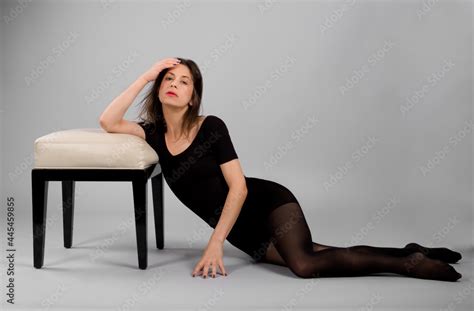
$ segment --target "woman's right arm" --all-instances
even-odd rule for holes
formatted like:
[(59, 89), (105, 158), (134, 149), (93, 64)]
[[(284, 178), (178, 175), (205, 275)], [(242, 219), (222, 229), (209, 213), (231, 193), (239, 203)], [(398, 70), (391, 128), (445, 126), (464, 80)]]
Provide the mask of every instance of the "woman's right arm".
[(126, 120), (123, 118), (126, 112), (135, 99), (148, 82), (154, 81), (163, 69), (175, 66), (181, 61), (175, 58), (166, 58), (156, 63), (135, 81), (123, 92), (112, 101), (106, 108), (101, 115), (99, 119), (100, 126), (106, 131), (112, 133), (125, 133), (135, 135), (145, 139), (145, 133), (142, 127), (135, 122)]
[(145, 140), (145, 134), (142, 128), (134, 122), (123, 119), (123, 117), (128, 109), (140, 92), (146, 85), (149, 82), (141, 75), (137, 80), (132, 83), (129, 87), (112, 101), (106, 108), (101, 115), (99, 119), (100, 126), (106, 131), (112, 133), (116, 132), (133, 134), (141, 137)]

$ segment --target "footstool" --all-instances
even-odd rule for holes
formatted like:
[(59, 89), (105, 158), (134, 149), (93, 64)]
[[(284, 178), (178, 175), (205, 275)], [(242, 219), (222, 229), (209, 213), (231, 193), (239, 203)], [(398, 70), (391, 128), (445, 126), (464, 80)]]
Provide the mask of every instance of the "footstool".
[(80, 128), (53, 132), (36, 139), (34, 143), (34, 166), (31, 172), (32, 189), (33, 243), (34, 267), (39, 268), (43, 267), (44, 257), (48, 186), (48, 181), (61, 181), (62, 186), (63, 229), (64, 248), (72, 248), (74, 206), (75, 181), (132, 181), (133, 199), (139, 269), (146, 269), (147, 265), (147, 192), (148, 178), (152, 179), (152, 189), (156, 243), (157, 248), (163, 249), (164, 243), (163, 202), (163, 177), (157, 153), (146, 141), (136, 135), (117, 133), (109, 133), (100, 128)]

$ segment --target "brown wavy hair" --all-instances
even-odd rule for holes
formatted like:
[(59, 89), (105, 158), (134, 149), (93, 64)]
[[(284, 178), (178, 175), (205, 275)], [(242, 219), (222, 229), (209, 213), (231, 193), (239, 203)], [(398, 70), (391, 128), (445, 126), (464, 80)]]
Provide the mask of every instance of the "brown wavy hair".
[[(162, 104), (158, 96), (158, 92), (163, 79), (166, 74), (172, 67), (166, 68), (159, 73), (151, 88), (140, 102), (140, 104), (144, 102), (144, 104), (141, 108), (138, 117), (146, 123), (150, 123), (154, 125), (154, 127), (158, 126), (162, 128), (165, 133), (167, 129), (166, 121), (163, 114)], [(184, 115), (181, 129), (187, 138), (190, 131), (198, 121), (199, 111), (200, 111), (203, 88), (203, 81), (201, 72), (198, 66), (193, 60), (184, 58), (176, 57), (184, 65), (190, 70), (193, 82), (193, 93), (191, 97), (191, 105)]]

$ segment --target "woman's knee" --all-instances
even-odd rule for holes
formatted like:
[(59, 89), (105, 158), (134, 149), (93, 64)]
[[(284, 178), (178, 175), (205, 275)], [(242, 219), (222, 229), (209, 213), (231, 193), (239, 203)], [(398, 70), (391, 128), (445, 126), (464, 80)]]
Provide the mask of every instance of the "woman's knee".
[(301, 278), (312, 278), (319, 277), (319, 273), (317, 265), (316, 265), (308, 258), (299, 258), (299, 259), (289, 264), (288, 265), (288, 266), (293, 273), (297, 276)]

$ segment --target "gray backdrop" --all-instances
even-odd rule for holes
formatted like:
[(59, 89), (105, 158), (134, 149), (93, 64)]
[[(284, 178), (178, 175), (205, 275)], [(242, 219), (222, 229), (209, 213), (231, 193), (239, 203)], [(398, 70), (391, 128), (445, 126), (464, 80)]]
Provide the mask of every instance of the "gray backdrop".
[[(470, 248), (473, 242), (472, 219), (473, 186), (472, 147), (473, 116), (472, 111), (472, 3), (468, 1), (188, 1), (110, 1), (2, 1), (0, 30), (1, 40), (1, 188), (4, 207), (8, 196), (15, 198), (17, 263), (32, 269), (31, 171), (33, 164), (33, 142), (37, 138), (53, 131), (75, 128), (99, 127), (98, 118), (107, 105), (153, 63), (163, 58), (176, 56), (193, 59), (200, 67), (204, 76), (203, 115), (215, 114), (226, 122), (245, 175), (277, 181), (292, 190), (302, 204), (315, 241), (335, 245), (369, 244), (402, 246), (411, 241), (432, 245)], [(129, 183), (79, 183), (77, 187), (74, 243), (99, 235), (105, 237), (117, 228), (110, 215), (132, 216), (132, 191)], [(165, 185), (165, 246), (182, 244), (187, 248), (195, 240), (203, 247), (212, 231), (180, 203)], [(46, 264), (49, 248), (61, 247), (60, 183), (50, 182), (48, 216), (52, 219), (46, 237)], [(133, 121), (146, 88), (124, 116)], [(134, 230), (132, 226), (127, 236), (134, 261)], [(150, 245), (154, 243), (150, 218)]]

